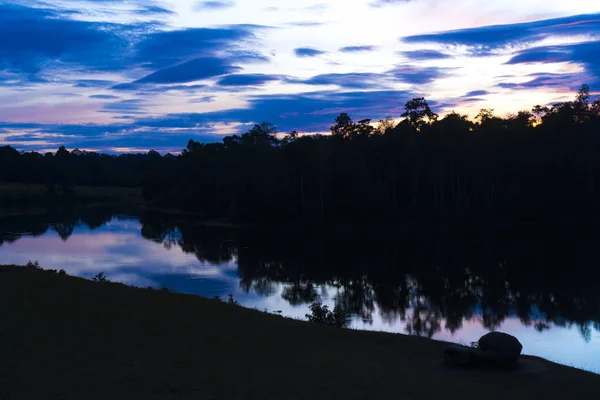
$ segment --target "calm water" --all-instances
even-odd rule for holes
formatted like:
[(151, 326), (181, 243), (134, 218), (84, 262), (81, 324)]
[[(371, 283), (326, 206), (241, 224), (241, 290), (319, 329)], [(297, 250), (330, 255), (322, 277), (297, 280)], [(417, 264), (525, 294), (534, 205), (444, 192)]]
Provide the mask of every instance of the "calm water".
[(90, 278), (103, 271), (110, 280), (143, 287), (167, 287), (174, 291), (225, 298), (230, 294), (244, 306), (272, 312), (280, 311), (287, 316), (303, 318), (310, 303), (319, 297), (330, 307), (339, 302), (352, 313), (352, 328), (413, 334), (466, 344), (494, 329), (516, 335), (524, 346), (524, 353), (540, 356), (561, 363), (600, 373), (600, 291), (597, 284), (600, 273), (600, 238), (584, 239), (558, 235), (493, 238), (427, 238), (406, 236), (398, 237), (297, 235), (260, 233), (201, 227), (192, 223), (177, 223), (156, 215), (139, 217), (97, 211), (92, 214), (58, 214), (41, 217), (0, 219), (0, 263), (21, 264), (36, 259), (44, 269), (65, 269), (69, 274)]

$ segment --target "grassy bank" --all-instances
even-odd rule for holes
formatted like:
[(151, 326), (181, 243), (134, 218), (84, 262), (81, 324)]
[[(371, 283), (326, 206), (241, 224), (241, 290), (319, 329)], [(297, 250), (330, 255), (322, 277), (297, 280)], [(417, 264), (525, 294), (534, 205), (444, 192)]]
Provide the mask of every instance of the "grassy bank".
[(277, 399), (356, 398), (433, 399), (437, 397), (471, 399), (561, 399), (596, 394), (600, 392), (600, 376), (525, 356), (522, 368), (511, 371), (493, 371), (461, 370), (443, 365), (441, 354), (446, 344), (416, 337), (336, 329), (287, 319), (194, 296), (127, 287), (119, 284), (98, 283), (39, 270), (9, 266), (0, 268), (0, 399), (208, 399), (235, 398)]

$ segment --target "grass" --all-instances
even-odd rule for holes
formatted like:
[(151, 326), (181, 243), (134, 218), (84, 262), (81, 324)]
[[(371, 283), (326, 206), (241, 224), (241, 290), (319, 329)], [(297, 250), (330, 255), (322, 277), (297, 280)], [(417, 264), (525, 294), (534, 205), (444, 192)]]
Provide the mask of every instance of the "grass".
[(0, 266), (0, 399), (292, 399), (431, 399), (440, 398), (481, 399), (563, 399), (600, 393), (600, 376), (534, 358), (524, 357), (524, 361), (540, 363), (539, 372), (461, 370), (446, 366), (442, 362), (443, 343), (416, 337), (338, 329), (279, 317), (199, 297), (159, 291), (133, 288), (118, 284), (90, 281), (32, 268)]

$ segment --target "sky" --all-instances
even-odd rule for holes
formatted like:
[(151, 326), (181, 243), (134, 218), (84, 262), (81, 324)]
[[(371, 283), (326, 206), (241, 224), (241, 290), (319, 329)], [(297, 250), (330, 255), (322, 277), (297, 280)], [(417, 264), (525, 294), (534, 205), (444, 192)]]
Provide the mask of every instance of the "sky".
[(54, 151), (60, 146), (113, 153), (149, 151), (178, 152), (192, 139), (202, 142), (218, 142), (226, 135), (246, 132), (255, 123), (266, 121), (275, 124), (280, 132), (325, 133), (338, 113), (347, 112), (355, 119), (399, 118), (408, 99), (424, 96), (439, 115), (453, 111), (473, 116), (482, 108), (492, 108), (500, 115), (572, 99), (576, 90), (585, 82), (596, 96), (600, 93), (600, 0), (525, 0), (332, 0), (328, 1), (238, 0), (199, 1), (195, 0), (0, 0), (0, 145), (10, 145), (24, 151)]

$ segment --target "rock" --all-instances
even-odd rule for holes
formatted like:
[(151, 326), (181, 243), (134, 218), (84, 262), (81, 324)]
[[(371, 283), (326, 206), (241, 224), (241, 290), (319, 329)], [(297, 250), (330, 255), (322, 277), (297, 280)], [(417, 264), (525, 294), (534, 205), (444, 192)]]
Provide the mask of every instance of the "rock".
[(503, 333), (497, 332), (493, 332), (483, 336), (478, 342), (478, 349), (477, 356), (483, 359), (499, 365), (510, 365), (516, 363), (521, 353), (523, 346), (516, 337)]

